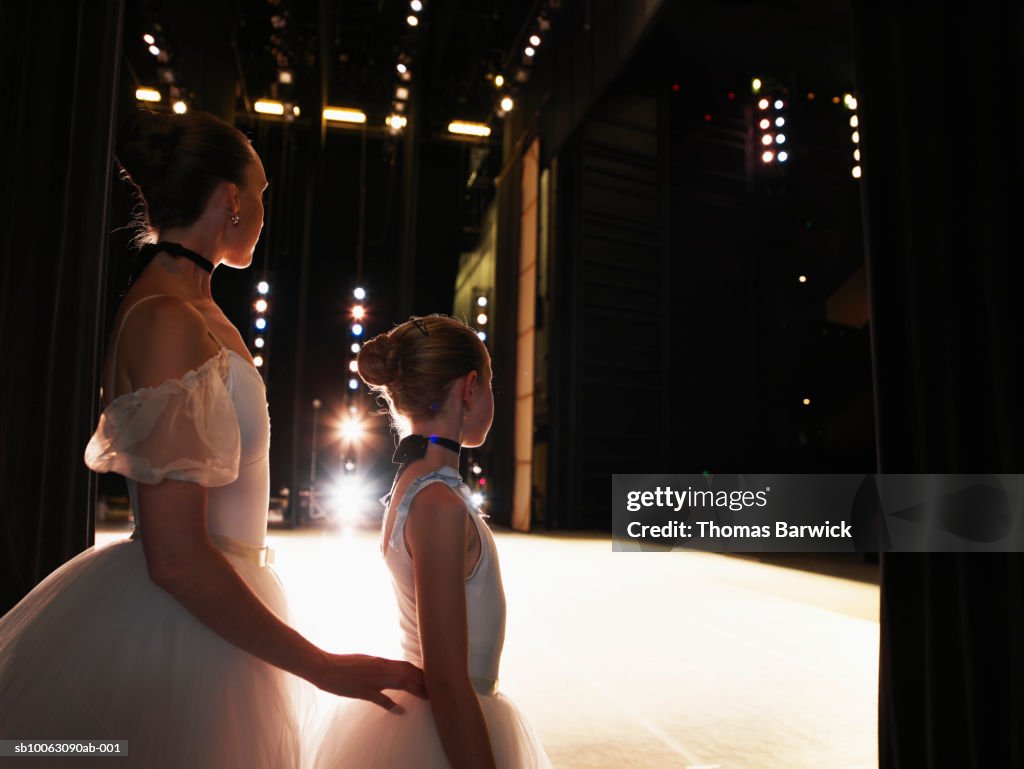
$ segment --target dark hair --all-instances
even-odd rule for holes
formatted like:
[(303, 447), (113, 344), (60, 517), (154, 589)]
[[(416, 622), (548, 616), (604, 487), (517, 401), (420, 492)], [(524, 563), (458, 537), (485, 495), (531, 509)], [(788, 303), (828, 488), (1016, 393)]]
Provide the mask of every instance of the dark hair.
[(142, 206), (135, 219), (140, 232), (137, 240), (152, 240), (154, 230), (191, 225), (199, 219), (215, 186), (227, 180), (243, 187), (247, 165), (253, 161), (252, 149), (245, 135), (229, 124), (207, 113), (191, 112), (184, 114), (159, 113), (146, 110), (135, 110), (126, 120), (119, 133), (116, 156), (123, 178), (133, 184), (141, 197)]
[(488, 358), (487, 350), (473, 329), (455, 318), (436, 314), (421, 318), (417, 317), (369, 340), (361, 348), (357, 356), (358, 373), (371, 388), (385, 398), (395, 422), (400, 423), (402, 418), (427, 418), (436, 415), (446, 399), (453, 381), (475, 370), (483, 377)]

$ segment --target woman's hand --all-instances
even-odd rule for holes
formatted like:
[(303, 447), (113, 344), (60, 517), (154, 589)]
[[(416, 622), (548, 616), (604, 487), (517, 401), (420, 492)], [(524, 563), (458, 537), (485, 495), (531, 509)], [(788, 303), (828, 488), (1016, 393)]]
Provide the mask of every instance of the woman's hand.
[(403, 690), (422, 698), (427, 698), (421, 670), (410, 663), (357, 654), (341, 655), (325, 653), (320, 669), (309, 679), (318, 687), (340, 696), (367, 700), (396, 713), (405, 712), (392, 699), (383, 694), (381, 690)]

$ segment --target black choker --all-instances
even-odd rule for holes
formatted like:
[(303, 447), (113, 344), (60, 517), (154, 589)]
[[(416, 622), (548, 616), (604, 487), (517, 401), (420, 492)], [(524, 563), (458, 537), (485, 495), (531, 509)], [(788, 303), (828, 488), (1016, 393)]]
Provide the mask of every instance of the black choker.
[(413, 434), (401, 439), (392, 458), (393, 463), (403, 465), (423, 457), (430, 443), (434, 443), (450, 450), (459, 455), (461, 446), (457, 441), (432, 435), (428, 437), (417, 434)]
[(134, 283), (145, 269), (158, 253), (165, 252), (178, 257), (183, 257), (193, 262), (207, 272), (212, 273), (214, 266), (211, 262), (192, 250), (188, 249), (177, 243), (163, 241), (158, 243), (148, 244), (141, 248), (136, 258), (136, 264), (129, 281), (129, 286)]

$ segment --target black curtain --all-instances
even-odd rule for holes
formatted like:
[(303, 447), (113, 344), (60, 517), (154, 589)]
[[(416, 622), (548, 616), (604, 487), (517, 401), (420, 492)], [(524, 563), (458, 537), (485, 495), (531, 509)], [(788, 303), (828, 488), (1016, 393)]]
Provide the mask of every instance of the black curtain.
[[(990, 2), (962, 4), (952, 14), (922, 2), (882, 3), (855, 2), (853, 24), (874, 366), (879, 472), (1018, 473), (1024, 470), (1024, 387), (1018, 363), (1024, 337), (1024, 311), (1016, 266), (1021, 257), (1018, 219), (1024, 170), (1019, 142), (1024, 76), (1022, 5)], [(882, 556), (882, 583), (879, 733), (881, 769), (955, 767), (983, 769), (1024, 766), (1024, 583), (1018, 554), (891, 554)]]
[(4, 370), (0, 408), (0, 544), (4, 572), (0, 584), (0, 614), (7, 610), (51, 571), (93, 542), (95, 477), (83, 464), (83, 452), (98, 415), (98, 380), (107, 283), (107, 209), (113, 176), (111, 162), (121, 49), (124, 0), (0, 4), (0, 33), (7, 65), (3, 79), (3, 183), (0, 187), (0, 235), (3, 245), (3, 271), (0, 283), (0, 356)]

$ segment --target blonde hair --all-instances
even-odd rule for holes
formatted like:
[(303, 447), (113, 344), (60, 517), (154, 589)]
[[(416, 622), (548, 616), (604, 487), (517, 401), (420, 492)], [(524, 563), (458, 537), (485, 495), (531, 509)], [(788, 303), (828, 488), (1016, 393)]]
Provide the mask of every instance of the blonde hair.
[(384, 398), (399, 433), (409, 433), (408, 422), (414, 418), (429, 418), (437, 415), (447, 399), (453, 381), (473, 371), (484, 377), (489, 354), (474, 330), (460, 320), (444, 315), (434, 314), (423, 317), (415, 317), (366, 342), (360, 349), (357, 356), (358, 373), (370, 389)]

